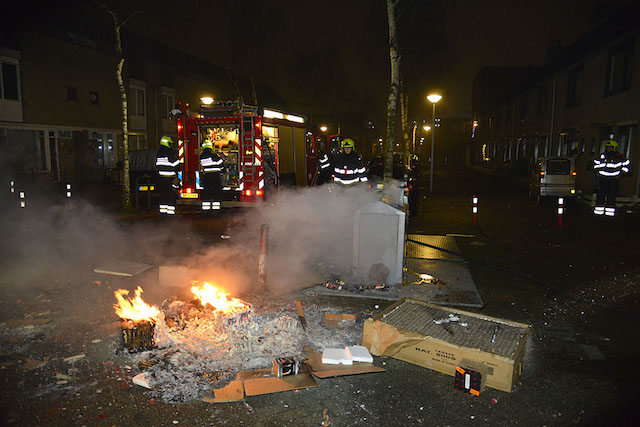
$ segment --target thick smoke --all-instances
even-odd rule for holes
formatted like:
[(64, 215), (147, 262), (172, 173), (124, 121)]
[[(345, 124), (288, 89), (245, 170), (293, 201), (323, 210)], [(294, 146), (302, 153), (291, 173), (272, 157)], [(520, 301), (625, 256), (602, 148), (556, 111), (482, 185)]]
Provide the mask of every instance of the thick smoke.
[(148, 220), (129, 221), (90, 204), (75, 200), (73, 209), (53, 208), (45, 202), (26, 209), (5, 209), (0, 219), (0, 230), (3, 242), (0, 257), (0, 290), (5, 291), (33, 287), (53, 287), (57, 283), (95, 279), (93, 269), (112, 261), (127, 261), (162, 266), (185, 266), (190, 272), (183, 282), (162, 288), (156, 283), (140, 283), (145, 291), (145, 298), (150, 297), (157, 302), (176, 293), (176, 288), (187, 293), (193, 279), (214, 283), (233, 295), (255, 291), (258, 280), (257, 271), (261, 224), (269, 226), (267, 266), (267, 285), (273, 293), (285, 293), (320, 282), (333, 275), (346, 276), (352, 261), (354, 220), (357, 209), (380, 199), (381, 193), (365, 188), (342, 188), (323, 186), (296, 190), (281, 190), (274, 199), (255, 208), (247, 208), (224, 216), (221, 220), (229, 222), (230, 239), (222, 240), (219, 234), (202, 237), (201, 230), (195, 231), (195, 226), (208, 228), (205, 217), (177, 217), (170, 221)]
[(193, 267), (201, 270), (201, 277), (208, 277), (227, 291), (244, 292), (254, 290), (257, 283), (257, 262), (261, 225), (266, 224), (269, 228), (267, 267), (267, 285), (270, 291), (276, 293), (285, 293), (309, 286), (331, 278), (347, 278), (352, 263), (354, 227), (355, 216), (358, 209), (379, 200), (383, 194), (364, 187), (346, 188), (332, 186), (280, 191), (273, 203), (265, 203), (256, 208), (249, 208), (235, 226), (231, 244), (220, 247), (206, 248)]

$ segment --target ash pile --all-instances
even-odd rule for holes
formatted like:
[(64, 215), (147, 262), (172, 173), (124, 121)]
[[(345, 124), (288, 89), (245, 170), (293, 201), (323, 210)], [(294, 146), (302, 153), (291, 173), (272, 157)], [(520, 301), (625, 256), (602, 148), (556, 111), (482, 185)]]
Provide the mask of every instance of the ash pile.
[[(259, 313), (250, 303), (233, 298), (227, 299), (221, 295), (224, 308), (216, 308), (210, 303), (202, 304), (201, 300), (182, 301), (174, 297), (164, 301), (153, 318), (140, 321), (121, 321), (124, 352), (130, 354), (142, 372), (142, 381), (136, 382), (150, 389), (149, 393), (156, 399), (166, 402), (180, 402), (200, 399), (205, 395), (235, 379), (240, 371), (267, 368), (272, 366), (274, 360), (283, 357), (301, 362), (305, 359), (304, 346), (308, 345), (317, 350), (332, 346), (358, 343), (362, 334), (362, 323), (344, 322), (338, 330), (321, 326), (326, 312), (333, 310), (329, 308), (307, 307), (305, 314), (311, 327), (304, 330), (294, 308), (282, 303), (275, 309), (264, 309)], [(148, 334), (148, 324), (153, 324), (153, 348), (149, 350), (148, 339), (139, 339), (140, 347), (136, 347), (126, 338), (137, 335), (130, 329), (140, 327), (142, 334)]]

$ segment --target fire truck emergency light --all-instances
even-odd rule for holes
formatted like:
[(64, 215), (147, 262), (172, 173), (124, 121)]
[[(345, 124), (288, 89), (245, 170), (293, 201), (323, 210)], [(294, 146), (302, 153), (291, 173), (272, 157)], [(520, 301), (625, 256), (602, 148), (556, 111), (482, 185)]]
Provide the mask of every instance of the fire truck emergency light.
[(265, 109), (263, 112), (263, 116), (266, 118), (271, 118), (284, 119), (284, 115), (281, 113), (276, 111)]

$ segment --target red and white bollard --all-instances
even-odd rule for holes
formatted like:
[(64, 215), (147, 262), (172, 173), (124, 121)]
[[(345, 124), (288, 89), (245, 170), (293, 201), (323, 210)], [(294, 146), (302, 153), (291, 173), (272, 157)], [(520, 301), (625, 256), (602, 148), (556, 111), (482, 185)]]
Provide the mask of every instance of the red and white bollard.
[(559, 196), (558, 201), (558, 206), (557, 210), (558, 218), (558, 228), (562, 228), (562, 219), (564, 212), (564, 198)]
[(472, 203), (473, 223), (473, 227), (476, 227), (477, 225), (478, 205), (478, 197), (474, 195), (472, 199)]

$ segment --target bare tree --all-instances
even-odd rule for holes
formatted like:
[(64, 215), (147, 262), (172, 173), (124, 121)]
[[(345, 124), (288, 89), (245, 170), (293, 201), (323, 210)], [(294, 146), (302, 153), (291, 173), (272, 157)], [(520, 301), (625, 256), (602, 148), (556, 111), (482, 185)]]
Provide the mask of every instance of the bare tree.
[(402, 136), (404, 147), (404, 161), (406, 166), (409, 166), (409, 159), (411, 154), (413, 154), (413, 149), (411, 149), (411, 142), (409, 138), (408, 123), (408, 102), (409, 94), (406, 93), (404, 87), (404, 80), (401, 76), (400, 83), (400, 94), (399, 92), (401, 107), (401, 124)]
[(111, 8), (102, 3), (99, 3), (112, 17), (115, 39), (115, 44), (116, 56), (118, 61), (116, 65), (116, 79), (119, 87), (121, 103), (122, 119), (123, 145), (123, 188), (122, 199), (124, 208), (129, 210), (132, 206), (131, 201), (129, 155), (128, 132), (128, 103), (126, 90), (123, 77), (123, 71), (125, 60), (122, 47), (121, 30), (124, 25), (133, 17), (143, 12), (143, 10), (138, 10), (128, 13), (126, 18), (120, 19), (115, 11)]
[(395, 10), (399, 0), (387, 0), (387, 10), (389, 30), (389, 40), (391, 73), (391, 82), (388, 99), (387, 110), (387, 133), (384, 164), (384, 180), (387, 181), (392, 178), (393, 160), (393, 149), (395, 141), (396, 112), (397, 108), (399, 85), (400, 87), (400, 68), (401, 60), (396, 31), (396, 21)]

